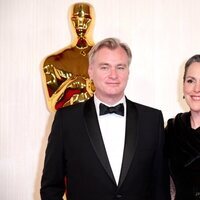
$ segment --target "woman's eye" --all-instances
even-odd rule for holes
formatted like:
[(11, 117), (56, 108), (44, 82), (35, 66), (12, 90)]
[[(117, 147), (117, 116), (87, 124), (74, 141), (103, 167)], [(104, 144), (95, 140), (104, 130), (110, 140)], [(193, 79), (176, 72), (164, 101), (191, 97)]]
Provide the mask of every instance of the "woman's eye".
[(194, 82), (193, 81), (192, 79), (189, 79), (185, 82), (190, 83)]

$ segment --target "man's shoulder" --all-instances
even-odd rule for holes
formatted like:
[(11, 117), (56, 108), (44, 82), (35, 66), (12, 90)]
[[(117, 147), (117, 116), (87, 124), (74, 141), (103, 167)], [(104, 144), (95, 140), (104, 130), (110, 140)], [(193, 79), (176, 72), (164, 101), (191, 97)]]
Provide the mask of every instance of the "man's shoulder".
[(73, 113), (79, 112), (79, 114), (82, 109), (84, 104), (84, 102), (80, 102), (82, 103), (78, 103), (64, 107), (63, 107), (56, 111), (58, 112), (55, 113), (61, 114), (62, 112), (62, 114)]
[(129, 104), (133, 106), (136, 106), (134, 107), (138, 110), (141, 110), (147, 112), (160, 112), (162, 111), (157, 108), (153, 107), (152, 107), (148, 105), (143, 104), (129, 100), (128, 98), (127, 100), (127, 104)]
[(91, 98), (83, 102), (80, 102), (75, 104), (60, 108), (57, 112), (63, 113), (67, 113), (71, 112), (69, 113), (73, 112), (76, 113), (76, 112), (80, 113), (85, 107), (89, 108), (92, 107), (92, 106), (94, 103), (93, 97), (91, 97)]

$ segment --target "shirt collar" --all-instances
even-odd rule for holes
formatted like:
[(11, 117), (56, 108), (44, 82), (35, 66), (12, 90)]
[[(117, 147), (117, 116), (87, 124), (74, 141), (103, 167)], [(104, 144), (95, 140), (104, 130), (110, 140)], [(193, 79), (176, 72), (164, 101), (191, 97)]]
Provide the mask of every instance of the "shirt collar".
[(97, 114), (99, 117), (99, 104), (102, 103), (108, 106), (114, 106), (120, 103), (123, 103), (124, 104), (125, 112), (126, 110), (126, 99), (124, 95), (119, 101), (112, 105), (109, 105), (104, 102), (103, 102), (97, 98), (95, 94), (94, 95), (94, 102)]

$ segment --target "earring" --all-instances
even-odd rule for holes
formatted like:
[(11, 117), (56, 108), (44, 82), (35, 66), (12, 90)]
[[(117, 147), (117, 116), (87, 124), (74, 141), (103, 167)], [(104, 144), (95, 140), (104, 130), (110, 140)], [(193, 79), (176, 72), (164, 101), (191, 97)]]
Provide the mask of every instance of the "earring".
[(183, 99), (185, 99), (185, 96), (183, 94)]

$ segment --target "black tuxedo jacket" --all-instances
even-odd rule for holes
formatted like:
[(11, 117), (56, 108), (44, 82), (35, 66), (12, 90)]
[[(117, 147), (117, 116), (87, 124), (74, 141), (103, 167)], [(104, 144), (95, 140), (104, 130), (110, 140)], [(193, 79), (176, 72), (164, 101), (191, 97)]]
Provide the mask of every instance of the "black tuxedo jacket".
[(120, 177), (118, 185), (115, 181), (114, 177), (106, 152), (99, 126), (93, 98), (88, 101), (61, 109), (56, 113), (47, 147), (44, 167), (41, 184), (41, 196), (42, 200), (61, 200), (66, 186), (67, 192), (67, 200), (112, 200), (116, 199), (127, 200), (165, 200), (170, 199), (169, 186), (169, 179), (167, 165), (163, 153), (164, 134), (163, 129), (163, 119), (161, 111), (132, 102), (127, 99), (127, 109), (126, 130), (124, 151)]

